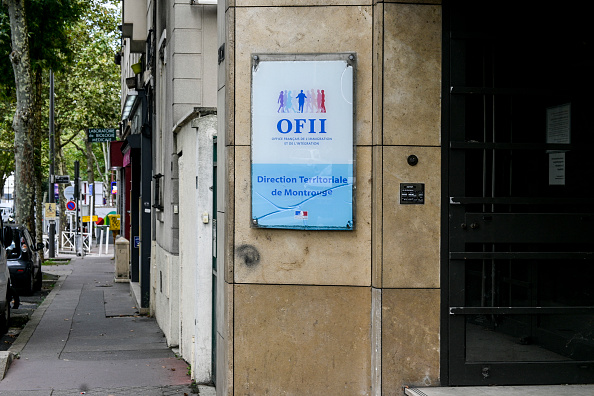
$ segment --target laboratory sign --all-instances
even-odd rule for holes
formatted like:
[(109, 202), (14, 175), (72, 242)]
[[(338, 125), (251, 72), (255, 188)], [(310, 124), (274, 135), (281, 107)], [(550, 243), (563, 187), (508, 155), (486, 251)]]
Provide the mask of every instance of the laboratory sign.
[(254, 55), (252, 63), (252, 142), (251, 191), (252, 197), (251, 218), (253, 227), (324, 230), (352, 230), (354, 226), (354, 143), (353, 139), (354, 54), (323, 54), (319, 55)]
[(88, 128), (88, 141), (92, 143), (97, 142), (110, 142), (116, 140), (116, 135), (117, 129), (113, 128)]

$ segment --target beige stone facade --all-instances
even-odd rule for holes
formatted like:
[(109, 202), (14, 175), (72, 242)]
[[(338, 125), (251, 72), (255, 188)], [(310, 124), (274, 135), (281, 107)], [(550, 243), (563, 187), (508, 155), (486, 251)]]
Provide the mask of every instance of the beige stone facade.
[[(219, 67), (219, 181), (219, 266), (225, 273), (224, 301), (218, 301), (224, 314), (217, 327), (217, 393), (223, 395), (400, 395), (404, 385), (436, 386), (440, 384), (440, 291), (441, 103), (441, 1), (308, 0), (270, 0), (227, 0), (226, 5), (219, 4), (219, 39), (225, 42), (224, 60)], [(309, 231), (250, 228), (250, 143), (251, 53), (343, 53), (356, 53), (355, 143), (356, 147), (356, 231)], [(425, 205), (400, 205), (399, 198), (400, 183), (425, 183)], [(406, 163), (409, 155), (416, 155), (420, 161), (415, 167)]]

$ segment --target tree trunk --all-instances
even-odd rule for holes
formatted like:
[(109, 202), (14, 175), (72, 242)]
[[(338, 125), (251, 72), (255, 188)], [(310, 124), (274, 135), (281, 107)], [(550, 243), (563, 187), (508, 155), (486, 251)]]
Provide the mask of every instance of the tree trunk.
[(16, 93), (17, 102), (15, 114), (13, 118), (13, 128), (15, 132), (15, 222), (24, 224), (32, 230), (35, 222), (31, 211), (34, 193), (33, 151), (31, 135), (33, 98), (32, 93), (31, 67), (29, 54), (28, 31), (25, 12), (25, 0), (3, 0), (7, 7), (10, 19), (12, 50), (10, 57), (15, 77)]

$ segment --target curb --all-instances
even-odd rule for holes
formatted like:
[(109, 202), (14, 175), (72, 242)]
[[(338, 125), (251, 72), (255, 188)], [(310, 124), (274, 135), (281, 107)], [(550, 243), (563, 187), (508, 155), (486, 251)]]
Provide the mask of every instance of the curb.
[(26, 345), (40, 322), (45, 312), (61, 288), (64, 281), (68, 275), (60, 275), (51, 292), (47, 295), (45, 299), (33, 313), (25, 326), (19, 334), (19, 335), (8, 351), (0, 351), (0, 382), (4, 377), (12, 362), (20, 353)]
[(12, 352), (8, 351), (0, 351), (0, 381), (3, 379), (14, 358), (14, 354)]

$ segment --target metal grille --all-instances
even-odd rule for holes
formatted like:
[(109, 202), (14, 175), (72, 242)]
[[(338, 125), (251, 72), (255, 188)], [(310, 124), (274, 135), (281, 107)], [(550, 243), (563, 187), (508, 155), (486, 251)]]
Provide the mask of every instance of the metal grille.
[[(534, 15), (546, 11), (517, 6), (511, 14), (505, 3), (486, 6), (479, 2), (445, 2), (444, 9), (447, 63), (445, 79), (447, 96), (445, 104), (447, 188), (446, 193), (448, 229), (444, 232), (448, 248), (446, 280), (447, 322), (447, 380), (456, 385), (585, 382), (594, 381), (594, 297), (590, 291), (594, 276), (594, 175), (590, 161), (594, 138), (589, 131), (589, 114), (593, 101), (577, 82), (576, 68), (583, 62), (591, 62), (592, 55), (579, 49), (592, 48), (592, 41), (579, 33), (562, 7), (546, 17), (556, 20), (555, 28), (544, 24)], [(551, 59), (551, 48), (555, 48), (555, 56)]]

